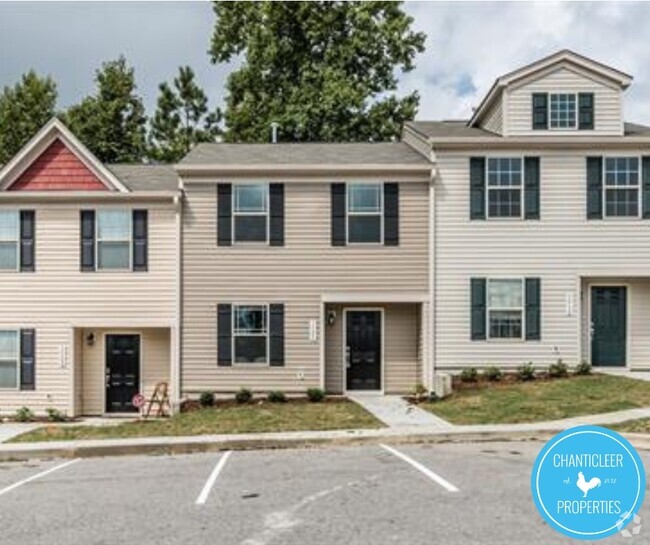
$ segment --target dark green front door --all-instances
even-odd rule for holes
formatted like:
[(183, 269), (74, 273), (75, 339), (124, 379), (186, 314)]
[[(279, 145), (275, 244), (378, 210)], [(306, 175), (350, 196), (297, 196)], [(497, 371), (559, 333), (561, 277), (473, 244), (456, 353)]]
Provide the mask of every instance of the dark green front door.
[(591, 288), (592, 338), (591, 352), (592, 356), (592, 366), (626, 366), (627, 320), (627, 288), (622, 286), (600, 286)]

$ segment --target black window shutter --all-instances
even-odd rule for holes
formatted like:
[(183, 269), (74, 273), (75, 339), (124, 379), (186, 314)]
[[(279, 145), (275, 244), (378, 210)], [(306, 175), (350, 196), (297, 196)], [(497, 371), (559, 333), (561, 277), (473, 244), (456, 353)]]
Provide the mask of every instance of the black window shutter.
[(20, 364), (21, 368), (20, 375), (20, 390), (35, 390), (35, 366), (36, 362), (35, 351), (35, 329), (22, 329), (20, 332), (21, 351)]
[(217, 229), (217, 242), (219, 246), (228, 246), (232, 245), (232, 184), (221, 183), (217, 185), (217, 206), (218, 210)]
[(486, 326), (486, 278), (471, 278), (471, 340), (485, 340), (487, 335)]
[(346, 246), (346, 183), (333, 183), (331, 186), (331, 242), (332, 246)]
[(140, 272), (147, 271), (148, 267), (148, 210), (133, 210), (133, 271)]
[(524, 188), (524, 215), (525, 219), (540, 219), (540, 161), (539, 157), (524, 157), (524, 171), (525, 175)]
[(526, 330), (525, 334), (526, 340), (541, 340), (541, 282), (539, 278), (525, 278), (525, 322)]
[(284, 366), (284, 304), (271, 304), (269, 307), (269, 341), (270, 351), (269, 360), (270, 366)]
[(218, 304), (217, 311), (217, 332), (218, 366), (232, 366), (232, 305), (228, 304)]
[(35, 268), (35, 211), (31, 210), (24, 210), (20, 212), (20, 270), (23, 272), (34, 272)]
[(269, 185), (270, 215), (270, 246), (284, 246), (284, 184), (279, 183), (275, 183)]
[(485, 157), (470, 157), (470, 219), (474, 220), (481, 219), (485, 219), (486, 215), (486, 197), (485, 162)]
[(602, 219), (603, 215), (603, 198), (602, 161), (602, 157), (586, 157), (587, 189), (587, 201), (586, 205), (587, 213), (587, 219)]
[(642, 159), (642, 217), (645, 219), (650, 219), (650, 156), (644, 156)]
[(533, 93), (532, 98), (532, 128), (535, 130), (546, 130), (548, 127), (548, 93)]
[(595, 107), (594, 100), (594, 93), (579, 93), (578, 98), (578, 113), (579, 117), (578, 122), (578, 126), (579, 130), (594, 130), (594, 121), (595, 117), (594, 112)]
[(384, 196), (384, 245), (391, 246), (395, 246), (399, 245), (399, 183), (385, 183), (383, 188)]
[(80, 227), (81, 231), (81, 256), (80, 260), (81, 271), (95, 271), (95, 211), (91, 210), (82, 210), (80, 215), (81, 219), (81, 223)]

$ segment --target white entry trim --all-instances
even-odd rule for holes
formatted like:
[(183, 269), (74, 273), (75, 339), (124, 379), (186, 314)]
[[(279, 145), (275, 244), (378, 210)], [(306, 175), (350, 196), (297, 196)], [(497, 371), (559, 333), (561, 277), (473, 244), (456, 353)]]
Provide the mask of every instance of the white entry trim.
[[(588, 362), (593, 368), (592, 351), (592, 334), (591, 330), (592, 318), (592, 298), (593, 288), (604, 287), (624, 287), (626, 290), (626, 361), (624, 366), (611, 366), (620, 369), (630, 369), (631, 343), (631, 336), (630, 332), (631, 320), (631, 307), (630, 302), (631, 284), (624, 282), (619, 282), (614, 281), (610, 282), (595, 282), (593, 283), (587, 282), (588, 298), (587, 320), (586, 324), (587, 330), (587, 346)], [(609, 367), (607, 366), (595, 366), (598, 368)]]
[(110, 335), (129, 335), (138, 337), (139, 347), (139, 359), (138, 363), (139, 367), (139, 380), (138, 393), (143, 394), (144, 396), (143, 387), (143, 354), (144, 350), (143, 343), (143, 336), (142, 332), (111, 330), (102, 333), (102, 349), (103, 371), (101, 378), (102, 382), (102, 414), (113, 416), (123, 414), (127, 414), (131, 416), (137, 413), (112, 413), (107, 410), (106, 381), (107, 357), (107, 337)]
[[(384, 394), (385, 384), (385, 327), (385, 307), (360, 307), (352, 306), (343, 308), (342, 333), (342, 371), (343, 379), (342, 390), (344, 394), (351, 392), (357, 395), (363, 395), (364, 393), (373, 394)], [(347, 336), (347, 313), (356, 311), (376, 311), (380, 313), (381, 326), (380, 331), (380, 348), (381, 352), (380, 365), (380, 372), (381, 388), (378, 390), (347, 390), (347, 365), (346, 358)]]

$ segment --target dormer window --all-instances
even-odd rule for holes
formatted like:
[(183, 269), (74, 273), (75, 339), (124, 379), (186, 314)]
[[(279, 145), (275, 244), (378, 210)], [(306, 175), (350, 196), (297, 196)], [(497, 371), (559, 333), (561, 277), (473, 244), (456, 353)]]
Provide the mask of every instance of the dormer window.
[(595, 106), (594, 93), (574, 93), (558, 92), (556, 93), (533, 93), (531, 98), (532, 108), (532, 130), (594, 130), (595, 120)]
[(577, 94), (563, 93), (550, 94), (550, 108), (549, 125), (551, 129), (575, 129), (577, 117)]

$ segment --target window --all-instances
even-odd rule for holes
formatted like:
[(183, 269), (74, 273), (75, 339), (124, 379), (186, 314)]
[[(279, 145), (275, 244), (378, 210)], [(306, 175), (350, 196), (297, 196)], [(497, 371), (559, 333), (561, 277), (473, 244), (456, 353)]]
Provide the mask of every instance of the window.
[(577, 99), (575, 94), (563, 93), (550, 94), (550, 128), (555, 129), (572, 129), (576, 128), (576, 113), (577, 109), (576, 107)]
[(264, 305), (233, 305), (233, 339), (234, 363), (243, 363), (266, 364), (268, 360), (268, 307)]
[(0, 388), (18, 388), (19, 351), (19, 339), (17, 331), (4, 330), (0, 332)]
[(383, 184), (363, 184), (349, 183), (347, 187), (347, 229), (348, 243), (382, 243), (383, 194)]
[(20, 236), (19, 221), (19, 213), (16, 211), (0, 211), (0, 270), (10, 270), (14, 271), (18, 269), (19, 257), (19, 240)]
[(130, 210), (102, 210), (97, 212), (97, 268), (106, 270), (117, 269), (130, 269), (131, 263), (131, 239), (132, 235), (131, 214)]
[(488, 217), (503, 218), (513, 217), (520, 218), (522, 211), (522, 158), (487, 158), (487, 179)]
[(489, 338), (522, 338), (523, 324), (523, 283), (521, 279), (488, 280), (488, 295), (487, 300), (488, 306)]
[(611, 157), (604, 160), (604, 187), (605, 217), (639, 217), (639, 157)]
[(268, 186), (265, 184), (242, 184), (240, 185), (234, 185), (234, 211), (233, 215), (234, 227), (234, 242), (268, 242)]

